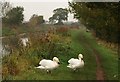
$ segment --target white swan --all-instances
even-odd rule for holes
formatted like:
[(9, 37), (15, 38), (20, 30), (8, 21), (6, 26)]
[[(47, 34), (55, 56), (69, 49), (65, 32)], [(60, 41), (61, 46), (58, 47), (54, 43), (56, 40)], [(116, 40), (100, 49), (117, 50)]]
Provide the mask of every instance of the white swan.
[(27, 46), (28, 38), (21, 38), (22, 44), (26, 47)]
[(20, 40), (19, 44), (25, 47), (26, 47), (29, 42), (29, 40), (26, 36), (26, 38), (20, 38), (20, 39), (19, 42)]
[(74, 71), (79, 68), (82, 68), (84, 65), (84, 61), (82, 60), (83, 56), (84, 55), (80, 54), (78, 55), (78, 59), (72, 58), (68, 61), (69, 65), (66, 67), (73, 69)]
[(37, 68), (47, 70), (47, 72), (52, 72), (50, 71), (58, 67), (59, 65), (59, 60), (56, 56), (55, 58), (54, 56), (53, 61), (51, 60), (44, 59), (39, 62), (39, 64), (40, 66), (34, 68)]

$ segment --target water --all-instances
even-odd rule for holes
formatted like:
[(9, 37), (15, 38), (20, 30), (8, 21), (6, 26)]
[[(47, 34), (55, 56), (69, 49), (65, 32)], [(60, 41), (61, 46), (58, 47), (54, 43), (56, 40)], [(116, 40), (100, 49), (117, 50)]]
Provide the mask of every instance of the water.
[(0, 59), (2, 56), (2, 39), (0, 39)]
[(7, 51), (4, 47), (3, 49), (2, 40), (0, 37), (0, 58), (4, 57), (4, 56), (9, 54), (11, 52)]

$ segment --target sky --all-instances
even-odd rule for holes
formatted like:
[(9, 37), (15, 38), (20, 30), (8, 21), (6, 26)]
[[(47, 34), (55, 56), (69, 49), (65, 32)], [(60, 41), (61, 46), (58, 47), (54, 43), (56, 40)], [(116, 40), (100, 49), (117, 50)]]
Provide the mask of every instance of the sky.
[[(43, 15), (45, 20), (48, 20), (50, 16), (51, 17), (53, 14), (53, 10), (57, 8), (67, 8), (68, 6), (68, 1), (73, 1), (71, 0), (1, 0), (3, 1), (7, 1), (11, 3), (14, 7), (19, 6), (25, 7), (24, 8), (24, 13), (23, 11), (24, 15), (24, 21), (29, 21), (30, 17), (34, 14), (41, 15)], [(68, 21), (77, 21), (77, 20), (73, 18), (73, 14), (69, 14), (68, 17)], [(85, 0), (88, 1), (103, 1), (101, 0)], [(119, 0), (105, 0), (107, 1), (117, 1)], [(82, 1), (83, 3), (83, 0), (75, 0), (78, 1)], [(106, 1), (104, 0), (102, 0), (104, 1)]]
[[(61, 0), (32, 0), (26, 1), (28, 0), (24, 1), (24, 0), (19, 1), (13, 0), (9, 0), (13, 7), (20, 6), (24, 7), (24, 13), (23, 11), (24, 15), (24, 21), (29, 21), (30, 17), (34, 14), (41, 15), (43, 15), (45, 20), (49, 20), (49, 16), (50, 18), (53, 14), (53, 10), (57, 8), (68, 8), (68, 0), (63, 0), (65, 1)], [(73, 18), (73, 14), (69, 14), (68, 17), (68, 21), (77, 21), (77, 20)]]

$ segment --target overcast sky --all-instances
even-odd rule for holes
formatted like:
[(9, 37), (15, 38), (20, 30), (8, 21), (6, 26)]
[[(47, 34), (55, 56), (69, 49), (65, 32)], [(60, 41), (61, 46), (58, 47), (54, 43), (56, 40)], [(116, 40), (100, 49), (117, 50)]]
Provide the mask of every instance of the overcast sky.
[[(50, 0), (52, 1), (48, 0), (41, 0), (43, 1), (39, 0), (40, 1), (35, 0), (23, 1), (22, 0), (18, 2), (19, 1), (13, 0), (9, 0), (15, 8), (15, 6), (20, 6), (24, 7), (24, 20), (27, 21), (28, 21), (33, 14), (42, 15), (43, 15), (45, 20), (48, 20), (50, 16), (51, 17), (53, 14), (53, 10), (57, 8), (68, 8), (68, 0), (63, 0), (65, 1), (61, 0), (57, 1), (59, 0)], [(75, 21), (77, 20), (73, 18), (73, 15), (69, 14), (68, 21)]]

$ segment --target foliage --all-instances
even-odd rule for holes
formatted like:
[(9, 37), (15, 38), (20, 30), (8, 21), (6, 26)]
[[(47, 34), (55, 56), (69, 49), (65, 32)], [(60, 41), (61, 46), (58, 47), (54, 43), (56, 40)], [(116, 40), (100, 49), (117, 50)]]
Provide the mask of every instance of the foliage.
[(21, 24), (24, 18), (24, 17), (23, 13), (24, 9), (23, 7), (14, 7), (16, 8), (12, 8), (9, 12), (8, 11), (5, 17), (3, 19), (3, 23), (6, 23), (12, 25), (17, 25)]
[(52, 24), (53, 23), (57, 21), (57, 24), (63, 24), (62, 20), (63, 21), (66, 21), (68, 17), (68, 11), (65, 7), (65, 9), (61, 8), (56, 8), (58, 9), (53, 10), (53, 14), (54, 13), (52, 17), (49, 18), (49, 20)]
[(2, 30), (2, 36), (12, 35), (16, 33), (10, 28), (8, 27), (3, 27)]
[(94, 31), (96, 34), (96, 36), (102, 39), (107, 41), (108, 42), (112, 42), (117, 43), (118, 41), (118, 39), (119, 35), (118, 37), (119, 29), (118, 31), (120, 23), (119, 22), (119, 18), (118, 11), (120, 11), (120, 4), (118, 3), (105, 3), (107, 2), (103, 3), (104, 2), (99, 3), (91, 2), (93, 3), (85, 2), (87, 3), (73, 2), (71, 3), (69, 3), (71, 12), (74, 13), (74, 17), (80, 20), (80, 22), (84, 24), (88, 29), (90, 29), (94, 30)]
[(30, 26), (33, 25), (31, 26), (36, 26), (41, 24), (45, 22), (44, 21), (43, 16), (39, 16), (35, 14), (32, 14), (34, 15), (30, 18), (29, 22)]
[(51, 17), (50, 16), (49, 21), (51, 24), (55, 24), (56, 22), (57, 21), (53, 19), (55, 18)]
[(35, 34), (30, 34), (31, 40), (32, 40), (31, 43), (32, 41), (32, 46), (35, 50), (38, 54), (39, 52), (38, 57), (49, 58), (53, 58), (51, 57), (56, 56), (62, 54), (67, 51), (67, 50), (69, 46), (70, 40), (68, 39), (71, 39), (66, 37), (68, 36), (62, 36), (56, 33), (55, 33), (51, 31), (55, 31), (56, 30), (51, 30), (49, 33), (49, 29), (47, 33), (41, 33), (43, 34), (39, 33)]
[(56, 31), (58, 34), (62, 34), (62, 36), (70, 36), (69, 32), (68, 34), (69, 28), (70, 27), (64, 26), (60, 26), (62, 27), (58, 27), (56, 30)]

